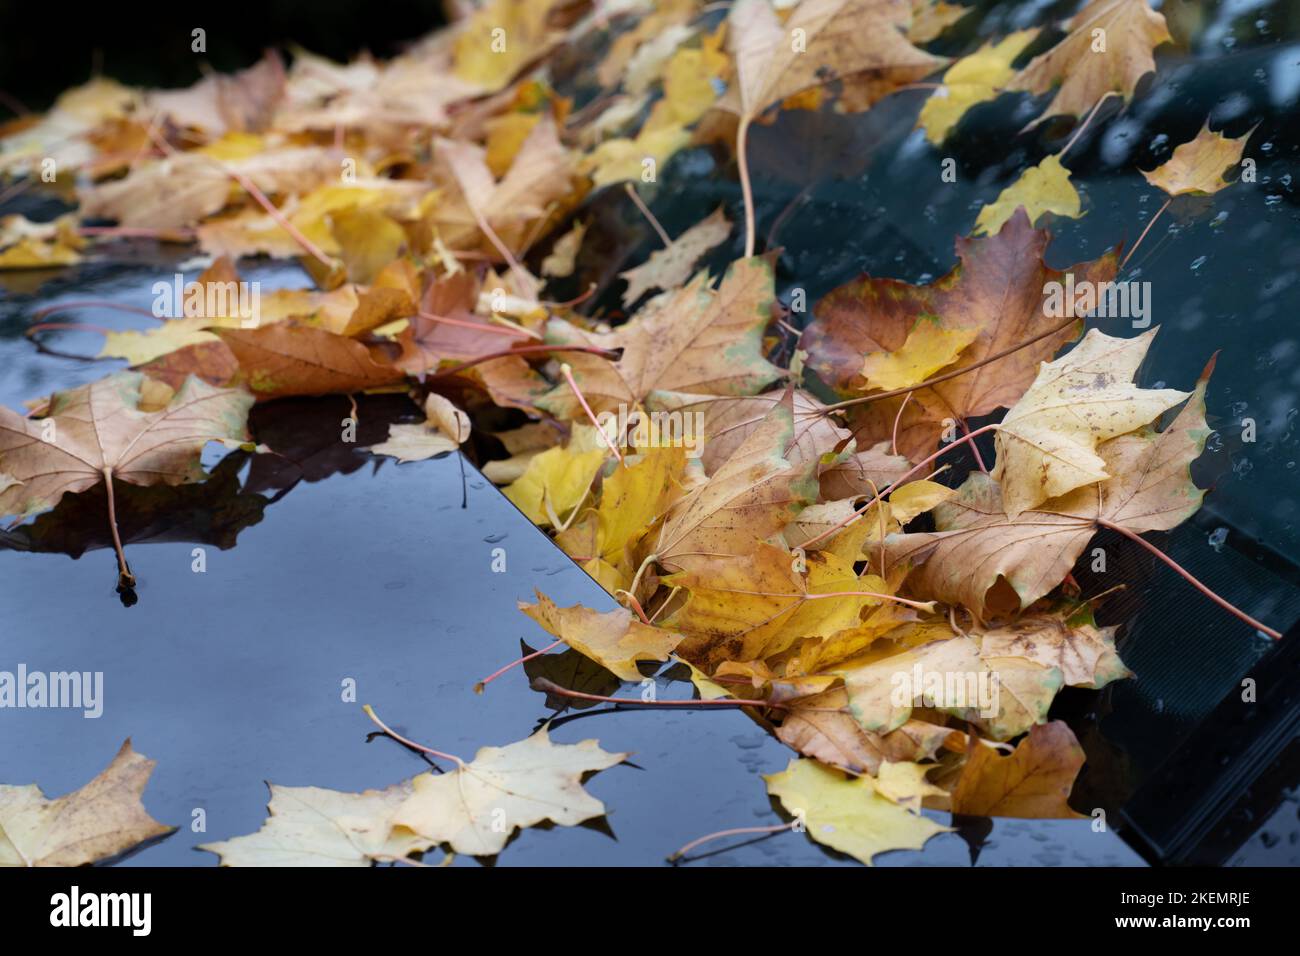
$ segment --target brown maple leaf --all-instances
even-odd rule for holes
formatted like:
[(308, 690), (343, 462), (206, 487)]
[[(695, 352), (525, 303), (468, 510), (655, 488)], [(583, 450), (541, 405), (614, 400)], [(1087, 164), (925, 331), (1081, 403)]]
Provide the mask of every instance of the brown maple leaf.
[(375, 353), (357, 340), (322, 329), (293, 322), (282, 322), (255, 329), (224, 328), (216, 331), (240, 365), (241, 376), (255, 396), (261, 400), (297, 395), (317, 395), (352, 392), (396, 383), (404, 378), (401, 370), (376, 358)]
[[(109, 519), (112, 524), (112, 480), (141, 485), (164, 483), (173, 485), (200, 480), (206, 476), (199, 462), (200, 452), (209, 441), (240, 442), (246, 438), (246, 419), (253, 398), (244, 391), (217, 389), (197, 379), (188, 378), (163, 410), (148, 412), (139, 411), (143, 374), (127, 371), (52, 397), (44, 418), (28, 419), (0, 407), (0, 514), (29, 515), (55, 506), (65, 494), (83, 491), (103, 481), (108, 489)], [(118, 550), (120, 590), (135, 585), (119, 545)]]
[[(901, 349), (912, 327), (923, 316), (935, 316), (945, 328), (979, 330), (947, 373), (971, 366), (971, 371), (911, 392), (908, 401), (901, 395), (854, 407), (850, 417), (860, 447), (867, 448), (897, 435), (897, 451), (915, 462), (935, 451), (944, 426), (1013, 405), (1034, 380), (1039, 365), (1080, 334), (1083, 322), (1067, 314), (1056, 316), (1045, 306), (1049, 283), (1065, 283), (1067, 273), (1048, 268), (1042, 258), (1051, 235), (1032, 228), (1024, 211), (1019, 209), (995, 236), (957, 239), (958, 264), (944, 277), (926, 286), (864, 276), (829, 293), (815, 307), (815, 318), (801, 338), (800, 347), (810, 352), (808, 366), (843, 396), (858, 396), (864, 383), (860, 374), (866, 353)], [(1110, 254), (1072, 269), (1077, 283), (1111, 281), (1116, 273), (1116, 256)], [(986, 361), (1010, 349), (1016, 350), (992, 361)]]
[(1085, 760), (1085, 755), (1068, 725), (1060, 720), (1032, 727), (1010, 756), (1004, 756), (988, 746), (974, 746), (951, 798), (953, 813), (977, 816), (1025, 818), (1076, 818), (1083, 816), (1070, 808), (1067, 801), (1075, 779)]
[(1012, 79), (1006, 89), (1043, 94), (1056, 87), (1056, 94), (1038, 122), (1051, 116), (1065, 114), (1080, 116), (1088, 112), (1105, 94), (1118, 93), (1127, 104), (1141, 78), (1155, 69), (1153, 50), (1162, 43), (1171, 41), (1164, 16), (1150, 8), (1147, 0), (1090, 0), (1068, 23), (1069, 34), (1051, 49), (1035, 57)]
[[(654, 392), (724, 395), (751, 395), (775, 381), (783, 373), (764, 358), (762, 335), (769, 322), (774, 299), (772, 267), (764, 258), (753, 257), (732, 262), (716, 290), (710, 288), (708, 273), (700, 272), (688, 285), (650, 300), (632, 319), (609, 334), (588, 333), (563, 320), (551, 320), (547, 332), (547, 342), (625, 350), (615, 363), (595, 355), (575, 354), (568, 358), (576, 382), (596, 414), (638, 407)], [(564, 383), (538, 404), (558, 417), (571, 419), (584, 414), (572, 390)]]
[(1133, 534), (1174, 528), (1198, 509), (1204, 493), (1191, 479), (1190, 464), (1199, 456), (1211, 431), (1205, 421), (1204, 395), (1214, 361), (1209, 363), (1184, 407), (1163, 432), (1150, 425), (1102, 443), (1096, 450), (1109, 478), (1073, 491), (1010, 518), (1004, 508), (1002, 491), (995, 480), (981, 473), (971, 473), (954, 498), (934, 509), (936, 531), (894, 535), (886, 540), (886, 564), (920, 563), (909, 575), (909, 588), (915, 593), (968, 608), (979, 618), (1021, 610), (1051, 591), (1069, 572), (1099, 526), (1118, 528)]

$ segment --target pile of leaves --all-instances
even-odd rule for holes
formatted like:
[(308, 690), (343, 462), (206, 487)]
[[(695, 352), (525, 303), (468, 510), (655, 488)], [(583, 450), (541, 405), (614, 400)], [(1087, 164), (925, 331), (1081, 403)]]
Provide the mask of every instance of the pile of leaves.
[[(569, 2), (490, 0), (392, 60), (336, 64), (301, 51), (174, 91), (132, 90), (102, 78), (63, 96), (48, 114), (0, 127), (0, 172), (32, 184), (50, 167), (77, 210), (52, 223), (0, 220), (0, 268), (73, 264), (126, 237), (192, 243), (208, 264), (183, 312), (106, 338), (101, 354), (132, 369), (0, 414), (0, 515), (28, 517), (103, 484), (124, 592), (135, 585), (113, 519), (114, 487), (200, 482), (199, 450), (214, 439), (259, 455), (278, 450), (246, 429), (250, 406), (292, 397), (396, 391), (414, 395), (426, 421), (395, 426), (371, 452), (413, 462), (455, 449), (485, 426), (505, 451), (484, 472), (623, 606), (611, 612), (557, 606), (543, 593), (521, 609), (555, 638), (632, 683), (671, 658), (689, 665), (702, 707), (740, 707), (796, 753), (788, 768), (765, 779), (797, 830), (863, 861), (946, 830), (921, 809), (990, 816), (1076, 817), (1067, 801), (1085, 756), (1067, 725), (1047, 716), (1062, 687), (1099, 688), (1130, 675), (1070, 573), (1100, 528), (1133, 538), (1178, 526), (1202, 501), (1189, 469), (1206, 442), (1205, 395), (1214, 360), (1188, 392), (1133, 383), (1157, 330), (1125, 338), (1085, 329), (1086, 295), (1050, 309), (1048, 287), (1091, 289), (1121, 276), (1120, 249), (1063, 271), (1046, 265), (1047, 218), (1082, 214), (1060, 151), (1031, 168), (974, 218), (950, 273), (922, 286), (866, 274), (822, 298), (807, 323), (777, 297), (773, 255), (758, 253), (748, 134), (786, 110), (858, 112), (929, 81), (917, 121), (933, 145), (957, 134), (965, 111), (1008, 92), (1037, 95), (1043, 118), (1078, 121), (1073, 142), (1108, 99), (1126, 106), (1169, 32), (1145, 0), (1090, 0), (1068, 21), (991, 40), (955, 62), (924, 50), (968, 10), (939, 0)], [(546, 820), (571, 825), (604, 813), (580, 780), (625, 758), (587, 742), (553, 746), (544, 732), (466, 762), (401, 739), (458, 767), (360, 795), (272, 785), (271, 815), (259, 833), (209, 845), (227, 865), (401, 861), (437, 846), (478, 856), (499, 853), (512, 830)], [(648, 216), (664, 247), (568, 303), (551, 299), (584, 254), (593, 194), (613, 190)], [(675, 152), (704, 144), (734, 167), (743, 199), (671, 239), (642, 200)], [(125, 808), (128, 822), (75, 857), (43, 829), (56, 811), (34, 788), (0, 788), (0, 826), (23, 864), (98, 860), (158, 834), (158, 824)], [(1218, 192), (1246, 144), (1206, 129), (1146, 178), (1171, 197)], [(238, 280), (237, 260), (252, 256), (299, 259), (313, 285), (263, 295), (258, 318), (204, 306)], [(583, 108), (557, 91), (578, 59), (600, 56)], [(745, 252), (717, 276), (695, 266), (737, 231)], [(690, 444), (644, 423), (699, 423)], [(943, 457), (956, 448), (976, 462), (964, 477)], [(581, 694), (538, 680), (561, 705)], [(959, 693), (975, 685), (997, 689), (991, 702)]]

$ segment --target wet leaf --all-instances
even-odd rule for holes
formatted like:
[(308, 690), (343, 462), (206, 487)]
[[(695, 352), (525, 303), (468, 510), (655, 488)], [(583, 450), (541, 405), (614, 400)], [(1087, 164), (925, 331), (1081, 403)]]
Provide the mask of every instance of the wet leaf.
[(1070, 171), (1065, 168), (1057, 156), (1048, 156), (1038, 165), (1025, 170), (1013, 184), (1002, 191), (994, 202), (984, 207), (977, 218), (974, 234), (980, 235), (998, 231), (1019, 207), (1025, 208), (1031, 223), (1037, 223), (1042, 216), (1049, 213), (1068, 218), (1077, 218), (1082, 214), (1080, 196), (1070, 180)]

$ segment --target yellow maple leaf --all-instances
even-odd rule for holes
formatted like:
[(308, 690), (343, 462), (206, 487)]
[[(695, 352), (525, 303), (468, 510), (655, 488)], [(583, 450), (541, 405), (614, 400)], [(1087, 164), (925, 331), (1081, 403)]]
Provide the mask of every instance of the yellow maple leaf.
[(1039, 165), (1026, 169), (1016, 181), (1001, 192), (995, 201), (985, 206), (978, 215), (973, 235), (996, 234), (1019, 207), (1024, 207), (1031, 223), (1035, 224), (1042, 215), (1051, 213), (1069, 218), (1078, 218), (1081, 213), (1081, 198), (1070, 180), (1070, 171), (1063, 166), (1058, 156), (1052, 155), (1046, 157)]
[(908, 387), (919, 383), (956, 361), (961, 352), (979, 335), (980, 329), (972, 326), (947, 328), (935, 318), (922, 316), (910, 330), (902, 346), (892, 351), (873, 351), (865, 356), (861, 374), (866, 379), (865, 390), (889, 390)]
[(972, 106), (993, 99), (1015, 74), (1011, 64), (1038, 34), (1037, 28), (1014, 33), (995, 43), (987, 43), (974, 53), (957, 61), (944, 75), (942, 86), (923, 105), (917, 125), (926, 129), (926, 139), (938, 146)]
[(1223, 175), (1226, 169), (1239, 164), (1246, 142), (1254, 130), (1236, 139), (1226, 137), (1221, 133), (1211, 131), (1207, 122), (1194, 139), (1177, 147), (1167, 162), (1151, 171), (1141, 171), (1146, 180), (1172, 197), (1189, 193), (1212, 194), (1230, 185)]
[(930, 837), (950, 829), (901, 806), (883, 794), (878, 784), (870, 777), (853, 777), (809, 759), (795, 759), (780, 773), (764, 776), (770, 794), (778, 798), (789, 812), (803, 819), (808, 835), (816, 841), (848, 854), (869, 866), (877, 854), (896, 849), (921, 849)]

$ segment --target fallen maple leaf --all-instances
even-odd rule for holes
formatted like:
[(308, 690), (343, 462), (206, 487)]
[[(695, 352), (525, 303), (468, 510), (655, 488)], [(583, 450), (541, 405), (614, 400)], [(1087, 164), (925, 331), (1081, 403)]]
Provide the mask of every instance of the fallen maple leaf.
[(519, 603), (519, 608), (552, 635), (603, 666), (624, 681), (640, 681), (643, 676), (636, 666), (639, 661), (666, 661), (682, 638), (671, 631), (647, 625), (635, 620), (630, 611), (622, 608), (603, 613), (578, 605), (561, 608), (539, 591), (535, 591), (538, 600), (536, 604)]
[(1075, 779), (1085, 760), (1085, 755), (1067, 724), (1060, 720), (1032, 727), (1010, 756), (1000, 755), (990, 747), (976, 746), (967, 760), (952, 796), (952, 809), (955, 814), (1023, 818), (1077, 818), (1084, 816), (1069, 808), (1067, 801)]
[(379, 862), (391, 862), (430, 848), (437, 842), (392, 824), (394, 815), (414, 792), (411, 780), (384, 789), (351, 793), (313, 787), (286, 787), (270, 783), (269, 817), (256, 833), (201, 845), (197, 848), (220, 855), (222, 866), (257, 866), (364, 867)]
[(1080, 616), (1067, 621), (1053, 614), (1029, 615), (979, 634), (983, 653), (991, 657), (1021, 657), (1047, 667), (1058, 667), (1066, 685), (1097, 689), (1117, 680), (1133, 676), (1115, 651), (1114, 636), (1117, 627), (1097, 628), (1086, 610)]
[[(578, 386), (596, 414), (640, 406), (653, 391), (723, 395), (754, 394), (777, 379), (782, 372), (763, 357), (762, 333), (770, 321), (774, 298), (772, 268), (763, 258), (739, 259), (729, 267), (716, 291), (710, 288), (707, 274), (701, 273), (683, 287), (650, 300), (632, 319), (609, 334), (590, 334), (562, 320), (551, 320), (547, 330), (547, 342), (563, 345), (578, 345), (625, 350), (617, 362), (577, 352), (567, 358)], [(584, 414), (569, 386), (561, 385), (539, 404), (560, 418), (575, 418)]]
[(603, 804), (582, 789), (584, 775), (611, 767), (625, 760), (630, 754), (604, 752), (593, 738), (574, 745), (552, 744), (545, 727), (526, 739), (503, 747), (483, 747), (472, 761), (442, 775), (422, 774), (410, 781), (413, 792), (394, 812), (394, 823), (434, 842), (447, 844), (456, 852), (488, 857), (502, 851), (513, 832), (548, 820), (562, 826), (573, 826), (606, 813)]
[[(825, 552), (810, 552), (802, 562), (807, 571), (796, 570), (800, 560), (787, 549), (757, 541), (737, 555), (700, 555), (689, 561), (689, 570), (665, 578), (663, 583), (689, 591), (687, 603), (666, 621), (666, 625), (687, 635), (678, 653), (711, 674), (724, 661), (746, 662), (776, 656), (800, 639), (827, 636), (857, 623), (863, 608), (880, 603), (883, 598), (868, 596), (885, 591), (885, 581), (872, 575), (860, 580), (852, 562)], [(836, 597), (815, 598), (820, 593)]]
[(1209, 362), (1185, 406), (1163, 432), (1149, 426), (1103, 443), (1096, 449), (1104, 470), (1114, 476), (1096, 485), (1085, 486), (1012, 519), (1004, 512), (1002, 491), (994, 480), (982, 473), (971, 473), (954, 498), (934, 508), (936, 531), (892, 536), (886, 543), (886, 567), (922, 562), (908, 577), (912, 592), (965, 606), (981, 619), (992, 613), (1017, 611), (1041, 598), (1064, 579), (1100, 524), (1117, 527), (1133, 533), (1174, 528), (1198, 509), (1204, 494), (1191, 479), (1190, 464), (1200, 455), (1210, 431), (1205, 420), (1204, 394), (1215, 362)]
[(1091, 0), (1068, 23), (1069, 34), (1052, 48), (1031, 60), (1008, 85), (1008, 89), (1043, 94), (1060, 84), (1054, 97), (1038, 121), (1060, 114), (1080, 116), (1087, 112), (1105, 95), (1116, 92), (1128, 103), (1140, 78), (1155, 69), (1153, 50), (1162, 43), (1171, 41), (1164, 15), (1151, 9), (1147, 0)]
[(788, 390), (780, 402), (774, 404), (761, 423), (707, 481), (695, 488), (674, 506), (665, 520), (654, 550), (659, 565), (672, 570), (689, 570), (692, 565), (721, 555), (750, 555), (756, 543), (778, 533), (804, 505), (816, 500), (815, 461), (793, 466), (785, 457), (794, 439), (793, 404), (792, 390)]
[(1189, 397), (1188, 393), (1167, 389), (1142, 389), (1131, 382), (1158, 329), (1154, 328), (1133, 339), (1117, 339), (1092, 328), (1080, 344), (1059, 359), (1043, 365), (1029, 389), (1007, 413), (996, 432), (997, 461), (991, 476), (1001, 483), (1005, 510), (1011, 519), (1047, 500), (1110, 477), (1095, 449), (1099, 442), (1133, 431)]
[(1029, 727), (1046, 719), (1047, 711), (1063, 683), (1061, 670), (1018, 657), (995, 657), (985, 652), (978, 639), (955, 635), (859, 665), (850, 660), (836, 669), (844, 678), (853, 716), (867, 730), (885, 734), (904, 725), (916, 707), (931, 707), (969, 722), (996, 740), (1006, 740), (1025, 732)]
[[(861, 448), (896, 439), (898, 452), (915, 461), (934, 452), (945, 423), (985, 415), (1016, 402), (1033, 381), (1039, 364), (1077, 336), (1083, 324), (1066, 313), (1055, 317), (1045, 306), (1046, 287), (1066, 280), (1066, 273), (1047, 268), (1042, 258), (1050, 235), (1032, 229), (1024, 212), (1018, 210), (995, 236), (957, 240), (958, 265), (944, 277), (925, 287), (865, 276), (828, 293), (815, 307), (815, 317), (801, 338), (800, 346), (809, 352), (808, 366), (844, 396), (861, 396), (863, 355), (873, 351), (896, 351), (922, 314), (938, 316), (943, 328), (976, 328), (979, 334), (962, 352), (952, 371), (971, 366), (971, 371), (934, 385), (913, 391), (905, 408), (903, 397), (874, 401), (852, 411), (852, 424)], [(1110, 254), (1071, 270), (1077, 281), (1111, 281), (1116, 269), (1116, 257)]]
[[(216, 389), (197, 379), (188, 378), (169, 404), (161, 411), (143, 412), (138, 409), (143, 375), (127, 371), (51, 397), (45, 418), (27, 419), (0, 407), (0, 478), (7, 479), (8, 487), (0, 485), (0, 514), (28, 515), (55, 506), (64, 494), (83, 491), (103, 481), (109, 489), (110, 525), (112, 513), (111, 482), (115, 479), (139, 485), (158, 483), (175, 484), (200, 480), (205, 476), (198, 459), (208, 441), (236, 443), (246, 439), (246, 418), (253, 399), (245, 391)], [(119, 549), (120, 588), (135, 584)]]
[(439, 454), (456, 450), (468, 439), (471, 428), (469, 417), (447, 399), (436, 393), (429, 393), (424, 406), (426, 421), (420, 424), (391, 424), (387, 440), (372, 447), (371, 452), (397, 458), (401, 462), (425, 460)]
[(1239, 165), (1246, 143), (1254, 129), (1240, 137), (1233, 139), (1210, 130), (1208, 121), (1194, 139), (1176, 147), (1170, 159), (1152, 171), (1142, 171), (1142, 175), (1150, 184), (1158, 187), (1172, 197), (1190, 193), (1213, 194), (1230, 185), (1223, 175), (1226, 169)]
[(998, 231), (1019, 207), (1024, 207), (1031, 223), (1037, 223), (1042, 216), (1049, 213), (1068, 218), (1077, 218), (1082, 214), (1079, 194), (1070, 181), (1070, 171), (1065, 168), (1058, 156), (1048, 156), (1038, 165), (1025, 170), (1015, 182), (1002, 191), (994, 202), (983, 207), (978, 215), (973, 235), (983, 235)]
[(297, 395), (317, 395), (352, 392), (393, 384), (403, 379), (403, 373), (393, 366), (376, 360), (374, 353), (359, 341), (318, 328), (291, 322), (283, 322), (256, 329), (218, 328), (216, 333), (233, 354), (239, 365), (242, 378), (256, 397), (261, 400)]
[(993, 99), (1014, 75), (1011, 64), (1038, 35), (1038, 29), (1015, 32), (995, 43), (986, 43), (979, 50), (955, 62), (943, 76), (942, 86), (924, 103), (916, 125), (926, 128), (926, 139), (938, 146), (970, 108), (978, 103)]
[(778, 739), (809, 758), (856, 773), (876, 774), (886, 761), (918, 761), (932, 758), (954, 732), (949, 728), (919, 720), (909, 720), (891, 732), (880, 734), (865, 730), (849, 713), (847, 689), (840, 686), (812, 696), (802, 698), (787, 705), (784, 718), (776, 731)]
[(931, 317), (922, 316), (911, 329), (902, 345), (891, 351), (877, 351), (868, 353), (864, 358), (861, 373), (867, 390), (887, 390), (917, 385), (955, 362), (960, 354), (979, 334), (980, 330), (976, 327), (945, 328)]
[(600, 503), (596, 513), (597, 525), (595, 551), (601, 559), (618, 569), (629, 582), (636, 569), (631, 559), (630, 549), (643, 534), (648, 532), (684, 493), (683, 476), (686, 466), (685, 451), (680, 446), (647, 448), (636, 460), (626, 461), (626, 467), (618, 468), (604, 480)]
[(73, 217), (67, 216), (45, 223), (36, 223), (19, 214), (0, 217), (0, 269), (37, 269), (76, 264), (82, 260), (80, 252), (86, 242), (78, 235)]
[(751, 120), (772, 104), (839, 79), (849, 108), (862, 110), (897, 87), (918, 81), (947, 61), (913, 47), (903, 31), (911, 22), (911, 4), (897, 0), (802, 0), (782, 23), (769, 0), (738, 0), (728, 17), (729, 41), (738, 81), (718, 105)]
[(1003, 509), (1001, 488), (985, 474), (972, 472), (954, 497), (934, 510), (936, 531), (894, 535), (886, 540), (886, 568), (902, 564), (921, 564), (908, 576), (909, 593), (963, 606), (981, 619), (997, 613), (1016, 611), (1048, 593), (1065, 578), (1095, 532), (1095, 525), (1073, 516), (1035, 511), (1025, 512), (1012, 522)]
[(108, 767), (79, 790), (50, 801), (36, 785), (0, 785), (0, 866), (30, 867), (43, 866), (75, 867), (101, 862), (146, 842), (173, 832), (177, 828), (163, 825), (150, 816), (140, 800), (156, 762), (134, 751), (128, 737)]
[(431, 215), (452, 248), (479, 249), (499, 259), (503, 254), (498, 242), (511, 252), (525, 248), (538, 221), (546, 217), (550, 204), (571, 196), (572, 157), (559, 141), (556, 123), (546, 116), (530, 131), (506, 175), (498, 183), (487, 164), (485, 151), (475, 144), (450, 140), (438, 140), (434, 151), (446, 165), (450, 179), (456, 188), (455, 196), (435, 206)]
[(628, 283), (622, 299), (625, 305), (636, 302), (645, 293), (654, 289), (673, 289), (683, 284), (689, 279), (696, 262), (706, 253), (728, 237), (732, 227), (726, 218), (723, 208), (719, 207), (708, 217), (688, 229), (662, 249), (652, 252), (645, 263), (618, 275)]
[(816, 841), (848, 854), (869, 866), (877, 854), (896, 849), (921, 849), (931, 836), (950, 830), (924, 816), (909, 811), (883, 795), (876, 781), (869, 777), (846, 777), (841, 771), (826, 767), (812, 760), (795, 759), (782, 772), (765, 776), (769, 793), (781, 801), (785, 808), (805, 824), (807, 834)]

